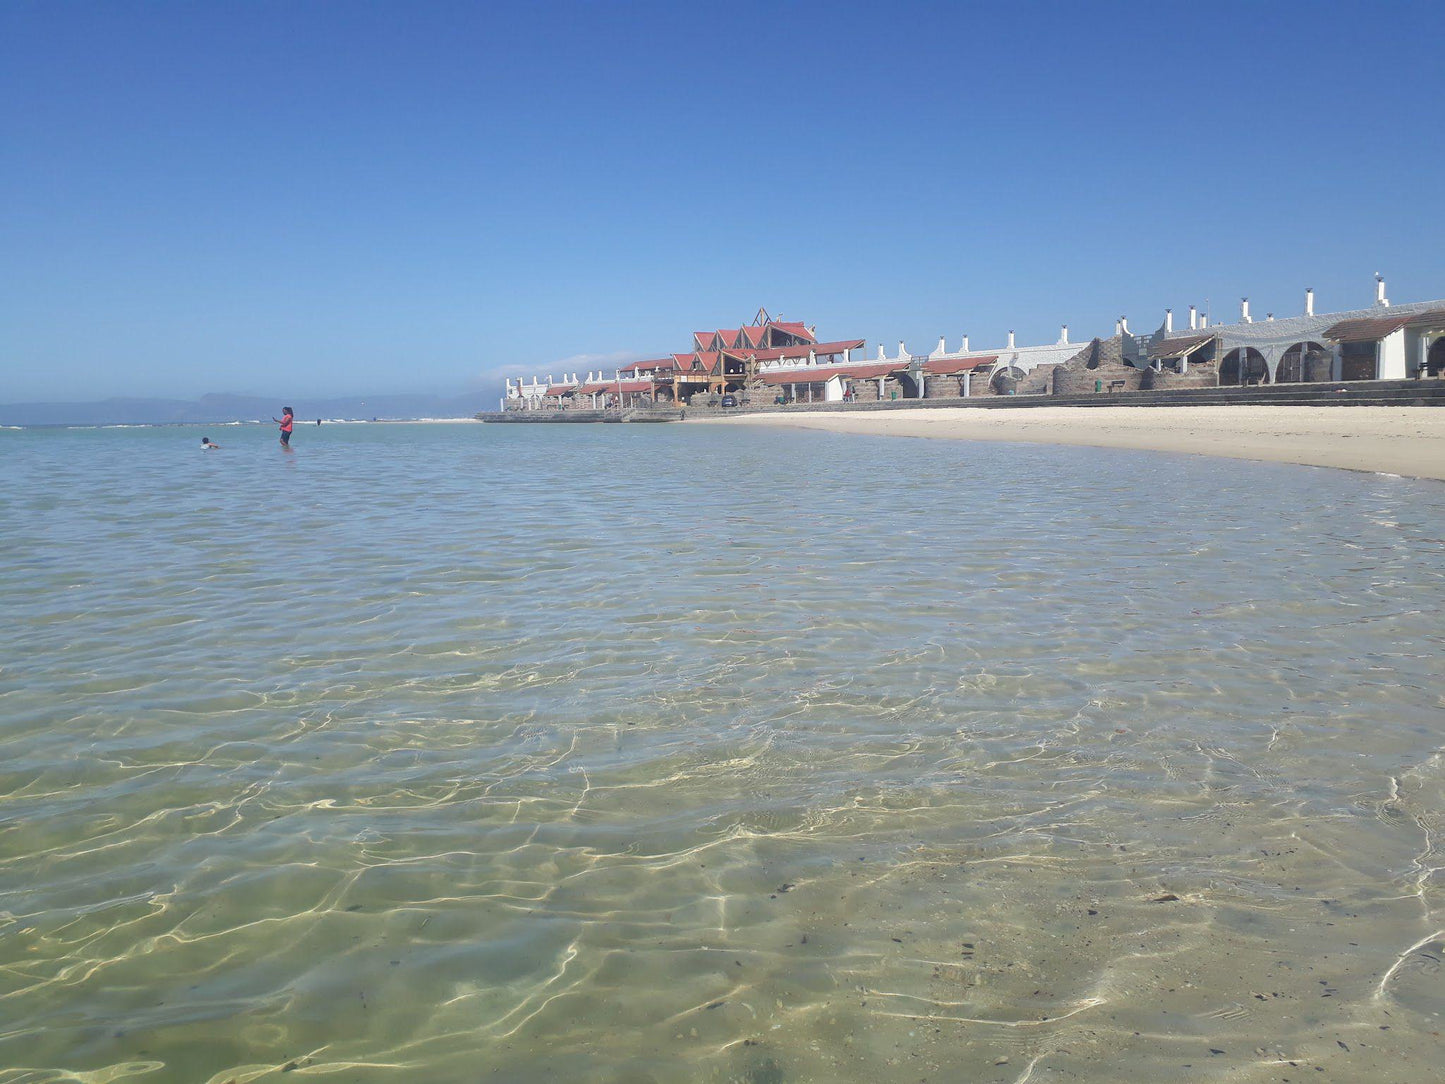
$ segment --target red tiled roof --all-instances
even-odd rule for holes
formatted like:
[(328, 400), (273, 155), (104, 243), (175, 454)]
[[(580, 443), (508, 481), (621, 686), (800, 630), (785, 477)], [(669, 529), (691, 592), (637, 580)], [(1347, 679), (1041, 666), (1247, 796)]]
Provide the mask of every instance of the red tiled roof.
[(709, 331), (695, 331), (693, 334), (695, 349), (704, 349), (710, 345), (715, 332)]
[(731, 347), (735, 345), (739, 336), (741, 329), (720, 329), (715, 333), (722, 338), (724, 346)]
[(929, 373), (937, 375), (951, 375), (973, 370), (986, 365), (992, 364), (998, 360), (998, 355), (956, 358), (942, 358), (930, 359), (924, 363), (924, 370)]
[(751, 325), (748, 327), (741, 329), (744, 336), (744, 341), (746, 345), (754, 347), (760, 346), (765, 339), (767, 328), (761, 325)]
[(1325, 337), (1338, 342), (1351, 342), (1372, 341), (1381, 339), (1406, 326), (1413, 326), (1445, 324), (1445, 310), (1438, 309), (1420, 313), (1351, 319), (1334, 324), (1322, 333)]
[(810, 341), (816, 341), (815, 336), (802, 321), (783, 322), (771, 320), (769, 325)]
[(623, 373), (653, 371), (660, 369), (670, 369), (674, 367), (674, 358), (669, 358), (646, 360), (636, 362), (620, 367), (619, 371)]
[(546, 395), (560, 397), (563, 395), (573, 393), (576, 389), (576, 385), (554, 385), (547, 388), (544, 393)]
[(823, 343), (808, 343), (747, 353), (759, 361), (778, 360), (784, 358), (807, 357), (810, 351), (820, 356), (842, 352), (848, 349), (861, 349), (864, 344), (864, 340), (852, 340)]
[(610, 391), (627, 393), (651, 390), (655, 386), (652, 381), (640, 380), (625, 380), (620, 382), (614, 381), (608, 385), (606, 390)]
[(908, 369), (907, 362), (877, 362), (865, 365), (823, 366), (790, 370), (768, 371), (760, 374), (761, 381), (771, 386), (823, 382), (835, 376), (869, 379)]

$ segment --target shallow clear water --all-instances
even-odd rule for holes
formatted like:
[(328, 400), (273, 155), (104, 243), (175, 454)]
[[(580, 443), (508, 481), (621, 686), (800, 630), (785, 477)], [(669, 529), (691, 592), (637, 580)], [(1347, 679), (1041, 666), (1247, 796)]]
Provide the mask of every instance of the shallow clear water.
[[(252, 1081), (294, 1072), (341, 1081), (603, 1080), (876, 1081), (1427, 1079), (1437, 1070), (1444, 944), (1445, 731), (1441, 680), (1445, 485), (1316, 469), (1096, 450), (868, 438), (692, 426), (377, 426), (298, 427), (294, 455), (277, 448), (269, 427), (0, 432), (0, 1081)], [(226, 448), (200, 454), (202, 431)]]

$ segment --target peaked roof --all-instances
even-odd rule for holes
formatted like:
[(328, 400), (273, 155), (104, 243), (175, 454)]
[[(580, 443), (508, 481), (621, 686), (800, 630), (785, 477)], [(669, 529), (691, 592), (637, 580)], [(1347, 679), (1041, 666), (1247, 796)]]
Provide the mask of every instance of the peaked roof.
[(782, 330), (811, 342), (816, 340), (815, 336), (802, 321), (771, 321), (769, 326)]

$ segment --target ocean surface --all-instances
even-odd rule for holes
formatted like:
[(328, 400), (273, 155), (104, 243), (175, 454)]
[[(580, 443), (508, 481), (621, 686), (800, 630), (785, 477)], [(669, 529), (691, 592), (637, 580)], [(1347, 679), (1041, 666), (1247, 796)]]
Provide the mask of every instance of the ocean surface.
[(148, 1082), (803, 1081), (1415, 1081), (1439, 1078), (1445, 956), (1445, 485), (1322, 469), (1089, 449), (861, 437), (692, 425), (547, 426), (301, 425), (288, 455), (269, 426), (0, 431), (0, 1084)]

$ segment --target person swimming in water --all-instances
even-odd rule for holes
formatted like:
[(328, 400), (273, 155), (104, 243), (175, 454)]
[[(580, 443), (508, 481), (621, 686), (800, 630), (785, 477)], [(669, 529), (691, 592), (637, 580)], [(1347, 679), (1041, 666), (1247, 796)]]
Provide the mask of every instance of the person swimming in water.
[(280, 443), (284, 446), (289, 448), (294, 422), (294, 412), (291, 406), (284, 406), (282, 417), (278, 419), (273, 416), (273, 421), (279, 422), (280, 430)]
[(209, 437), (203, 436), (201, 439), (201, 447), (203, 451), (218, 450), (221, 446), (211, 441)]

